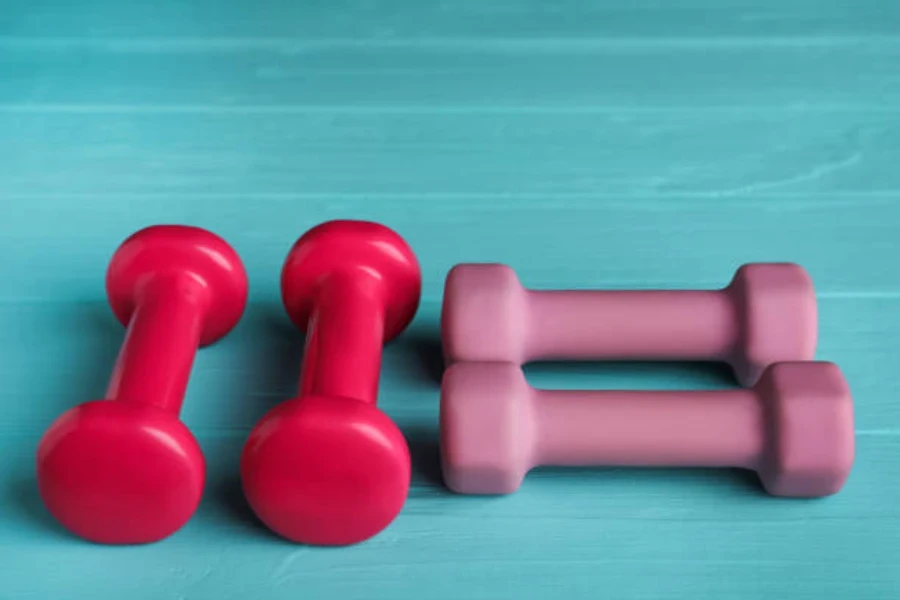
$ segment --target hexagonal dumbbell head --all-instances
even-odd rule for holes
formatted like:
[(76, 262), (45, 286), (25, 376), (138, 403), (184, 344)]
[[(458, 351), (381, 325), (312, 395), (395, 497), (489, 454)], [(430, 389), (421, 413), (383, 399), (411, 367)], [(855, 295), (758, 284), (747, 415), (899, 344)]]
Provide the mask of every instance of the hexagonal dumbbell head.
[(826, 363), (797, 362), (774, 365), (765, 371), (755, 388), (768, 410), (766, 452), (758, 472), (765, 488), (774, 495), (804, 497), (816, 497), (834, 494), (842, 488), (852, 468), (855, 453), (853, 403), (849, 388), (838, 366)]
[(445, 483), (452, 491), (471, 494), (503, 494), (513, 492), (518, 489), (532, 464), (531, 457), (534, 435), (532, 414), (531, 389), (519, 368), (497, 368), (498, 363), (459, 363), (449, 367), (445, 372), (442, 384), (440, 418), (442, 464)]
[(455, 266), (447, 276), (442, 310), (441, 325), (444, 354), (450, 361), (462, 356), (468, 361), (498, 361), (509, 360), (521, 363), (526, 361), (526, 331), (529, 318), (525, 292), (513, 268), (500, 264), (467, 264)]
[(745, 265), (739, 269), (726, 291), (733, 300), (740, 323), (740, 331), (732, 361), (738, 380), (747, 385), (753, 385), (768, 366), (783, 362), (814, 359), (817, 342), (817, 304), (813, 284), (807, 272), (798, 265), (786, 263), (761, 263)]

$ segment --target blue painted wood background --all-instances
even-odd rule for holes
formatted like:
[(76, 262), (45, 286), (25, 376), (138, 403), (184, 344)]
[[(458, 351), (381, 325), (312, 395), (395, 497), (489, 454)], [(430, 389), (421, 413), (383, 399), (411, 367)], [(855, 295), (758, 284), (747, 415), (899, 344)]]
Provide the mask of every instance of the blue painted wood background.
[[(900, 593), (900, 310), (900, 3), (889, 0), (326, 1), (104, 0), (5, 0), (0, 7), (0, 465), (0, 598), (264, 599), (329, 598), (810, 598), (895, 599)], [(744, 261), (797, 260), (812, 272), (820, 296), (822, 358), (839, 362), (855, 391), (858, 445), (856, 468), (843, 492), (826, 500), (800, 501), (766, 497), (752, 475), (724, 470), (542, 469), (515, 495), (502, 498), (458, 498), (443, 489), (437, 464), (438, 318), (444, 276), (453, 263), (507, 261), (534, 287), (719, 287)], [(420, 256), (425, 279), (422, 309), (410, 330), (386, 351), (380, 403), (408, 434), (415, 460), (414, 486), (403, 514), (377, 538), (348, 549), (319, 549), (284, 544), (257, 525), (240, 496), (236, 461), (248, 430), (264, 412), (294, 391), (302, 346), (278, 304), (278, 270), (289, 246), (305, 229), (325, 219), (376, 218), (404, 234)], [(207, 452), (210, 479), (202, 507), (186, 528), (158, 545), (132, 548), (97, 548), (66, 535), (49, 519), (36, 494), (32, 457), (41, 432), (57, 414), (102, 393), (123, 334), (104, 302), (103, 274), (112, 251), (133, 230), (158, 222), (190, 223), (213, 229), (235, 244), (251, 274), (252, 298), (246, 317), (230, 337), (198, 356), (183, 415)], [(548, 387), (707, 388), (733, 385), (725, 370), (711, 365), (584, 364), (531, 366), (529, 379)]]

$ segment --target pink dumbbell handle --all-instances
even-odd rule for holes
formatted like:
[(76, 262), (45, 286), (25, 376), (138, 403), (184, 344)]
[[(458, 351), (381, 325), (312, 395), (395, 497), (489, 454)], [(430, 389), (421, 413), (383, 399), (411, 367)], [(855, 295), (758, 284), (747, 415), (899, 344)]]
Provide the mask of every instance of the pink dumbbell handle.
[(384, 332), (384, 287), (377, 278), (337, 273), (321, 283), (307, 329), (307, 336), (300, 381), (300, 396), (317, 395), (350, 398), (373, 404), (377, 399)]
[(734, 304), (726, 291), (533, 291), (526, 291), (528, 320), (525, 339), (525, 360), (564, 359), (719, 359), (728, 360), (740, 337), (739, 322)]
[(575, 466), (680, 466), (754, 468), (760, 463), (765, 444), (764, 406), (753, 390), (677, 392), (671, 391), (647, 392), (623, 391), (554, 391), (534, 390), (531, 405), (535, 415), (530, 421), (535, 425), (532, 465)]
[(192, 276), (182, 273), (156, 277), (144, 285), (131, 318), (105, 395), (105, 399), (132, 401), (155, 406), (175, 415), (179, 415), (187, 388), (193, 363), (198, 349), (205, 315), (209, 307), (208, 288)]

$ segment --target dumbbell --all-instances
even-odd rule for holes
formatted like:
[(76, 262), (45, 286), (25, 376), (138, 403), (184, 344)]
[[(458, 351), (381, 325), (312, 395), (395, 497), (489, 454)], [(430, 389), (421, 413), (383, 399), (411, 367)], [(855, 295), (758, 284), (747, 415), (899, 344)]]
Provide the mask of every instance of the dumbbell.
[(248, 277), (236, 252), (217, 235), (192, 226), (160, 225), (142, 229), (125, 240), (115, 253), (107, 270), (106, 291), (113, 313), (127, 329), (104, 399), (81, 404), (58, 417), (41, 438), (36, 455), (38, 491), (48, 510), (66, 529), (88, 540), (108, 544), (138, 544), (158, 541), (180, 529), (193, 514), (201, 499), (205, 478), (205, 461), (197, 441), (179, 417), (197, 348), (209, 345), (226, 335), (240, 320), (248, 298)]
[(442, 314), (442, 339), (447, 363), (466, 361), (508, 361), (522, 364), (533, 360), (574, 359), (616, 360), (709, 360), (730, 362), (741, 384), (752, 386), (766, 367), (777, 362), (812, 360), (817, 342), (817, 304), (811, 278), (801, 266), (788, 263), (758, 263), (741, 266), (729, 285), (721, 290), (690, 291), (686, 290), (604, 291), (583, 290), (535, 291), (524, 289), (512, 268), (501, 264), (464, 264), (455, 266), (447, 276)]
[(323, 223), (306, 232), (292, 247), (281, 272), (282, 298), (286, 311), (296, 327), (307, 333), (298, 396), (270, 410), (253, 429), (243, 449), (240, 468), (245, 496), (253, 511), (266, 526), (289, 541), (314, 545), (346, 545), (364, 541), (389, 525), (404, 506), (410, 482), (410, 457), (406, 440), (395, 424), (376, 405), (383, 344), (398, 336), (415, 317), (421, 292), (420, 267), (411, 249), (399, 235), (383, 225), (365, 221), (340, 220)]
[(833, 494), (842, 488), (854, 461), (853, 402), (845, 379), (834, 364), (823, 362), (778, 363), (766, 369), (754, 388), (716, 391), (548, 391), (531, 388), (520, 367), (511, 363), (456, 363), (447, 369), (442, 384), (440, 419), (443, 474), (449, 489), (464, 494), (508, 494), (518, 489), (526, 473), (535, 466), (731, 467), (756, 470), (767, 492), (777, 496), (815, 497)]

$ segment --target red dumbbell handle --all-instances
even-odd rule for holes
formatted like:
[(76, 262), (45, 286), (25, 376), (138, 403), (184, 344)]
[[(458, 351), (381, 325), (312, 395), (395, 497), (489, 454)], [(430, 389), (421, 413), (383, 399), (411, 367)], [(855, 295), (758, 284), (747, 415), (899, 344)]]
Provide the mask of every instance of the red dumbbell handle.
[(307, 329), (307, 337), (299, 388), (301, 396), (314, 395), (351, 398), (375, 404), (378, 390), (384, 331), (384, 289), (379, 279), (357, 272), (353, 274), (335, 274), (323, 282), (318, 292)]
[(191, 277), (182, 274), (155, 278), (144, 286), (132, 316), (106, 392), (106, 399), (131, 401), (156, 406), (177, 416), (182, 406), (193, 362), (197, 352), (204, 318), (208, 305), (207, 289)]
[(527, 309), (530, 317), (525, 351), (527, 360), (592, 358), (597, 359), (641, 359), (672, 358), (693, 359), (728, 358), (738, 338), (738, 324), (733, 303), (727, 293), (720, 291), (655, 290), (639, 291), (576, 291), (526, 291)]
[(532, 395), (533, 422), (536, 429), (532, 456), (535, 465), (582, 466), (680, 466), (754, 468), (758, 465), (765, 445), (765, 419), (763, 403), (753, 390), (677, 392), (673, 391), (644, 392), (626, 391), (536, 391)]

